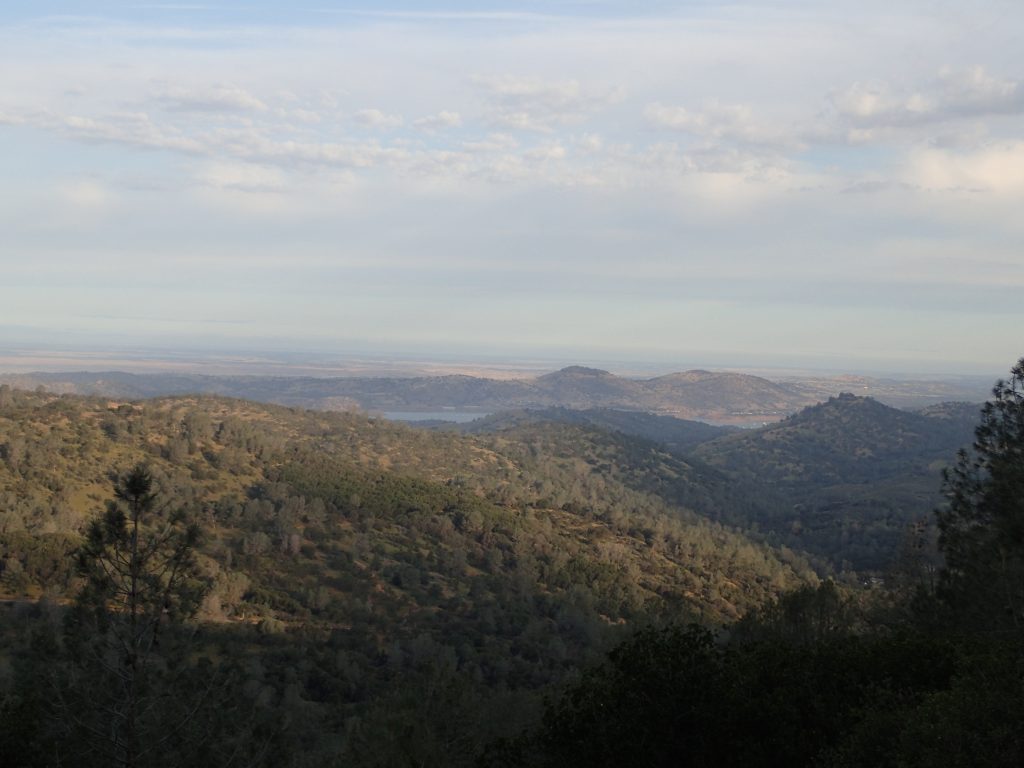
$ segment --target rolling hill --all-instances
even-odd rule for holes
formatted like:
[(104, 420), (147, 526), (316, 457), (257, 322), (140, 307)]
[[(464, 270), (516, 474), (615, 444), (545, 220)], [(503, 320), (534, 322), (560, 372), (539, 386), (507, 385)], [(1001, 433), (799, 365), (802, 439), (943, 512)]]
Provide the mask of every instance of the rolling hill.
[(590, 426), (596, 428), (641, 438), (658, 443), (674, 454), (687, 454), (698, 445), (734, 431), (734, 427), (713, 426), (705, 422), (679, 419), (671, 416), (606, 408), (579, 410), (564, 408), (505, 411), (459, 425), (455, 428), (467, 434), (479, 434), (497, 432), (532, 422), (549, 421)]
[[(477, 437), (428, 432), (356, 414), (303, 411), (222, 398), (187, 397), (128, 402), (4, 390), (0, 414), (0, 558), (20, 574), (6, 582), (9, 591), (62, 593), (73, 584), (63, 555), (108, 493), (111, 474), (141, 460), (152, 464), (166, 494), (204, 520), (208, 531), (207, 564), (215, 579), (248, 586), (220, 596), (218, 609), (224, 616), (346, 624), (359, 615), (386, 633), (398, 618), (412, 630), (448, 631), (435, 623), (438, 609), (453, 617), (476, 611), (484, 597), (504, 611), (513, 592), (550, 605), (555, 614), (587, 593), (583, 620), (597, 627), (671, 609), (712, 620), (734, 618), (785, 586), (812, 578), (798, 558), (780, 559), (778, 553), (713, 521), (717, 496), (698, 473), (667, 454), (657, 454), (693, 502), (652, 493), (637, 473), (653, 476), (646, 442), (639, 451), (603, 432), (567, 425), (548, 425), (546, 440), (532, 433)], [(371, 598), (375, 606), (371, 619), (364, 605)]]
[(56, 393), (135, 398), (190, 394), (213, 394), (291, 406), (328, 410), (425, 411), (444, 409), (478, 410), (484, 412), (529, 408), (567, 407), (576, 409), (609, 408), (644, 411), (719, 423), (758, 424), (777, 419), (817, 400), (793, 386), (776, 384), (763, 378), (741, 374), (694, 371), (644, 380), (624, 378), (599, 369), (573, 366), (532, 379), (497, 380), (461, 375), (429, 376), (406, 378), (380, 377), (327, 378), (251, 376), (206, 376), (173, 374), (83, 373), (42, 373), (0, 376), (0, 381), (28, 390), (41, 386)]
[(724, 472), (742, 486), (758, 489), (763, 508), (758, 520), (732, 521), (742, 526), (756, 523), (790, 545), (827, 556), (840, 566), (843, 561), (857, 569), (882, 569), (891, 563), (909, 524), (918, 521), (930, 522), (933, 510), (941, 503), (941, 469), (954, 461), (957, 451), (972, 442), (978, 407), (963, 403), (934, 406), (920, 412), (901, 411), (870, 399), (844, 394), (760, 429), (734, 433), (696, 446), (692, 457)]

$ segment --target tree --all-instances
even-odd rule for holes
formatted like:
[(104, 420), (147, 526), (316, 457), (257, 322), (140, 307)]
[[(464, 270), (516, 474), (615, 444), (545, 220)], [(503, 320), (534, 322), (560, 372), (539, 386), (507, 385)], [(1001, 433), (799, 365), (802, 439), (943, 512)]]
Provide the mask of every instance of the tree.
[(206, 587), (198, 573), (194, 553), (199, 537), (198, 526), (188, 523), (183, 512), (158, 505), (151, 472), (140, 464), (115, 483), (114, 496), (101, 517), (91, 523), (77, 555), (77, 569), (85, 583), (68, 618), (65, 640), (69, 661), (62, 666), (56, 686), (58, 713), (66, 729), (67, 742), (84, 751), (74, 756), (74, 762), (134, 767), (158, 762), (172, 750), (202, 702), (202, 697), (183, 695), (178, 683), (188, 668), (182, 658), (188, 645), (181, 643), (183, 622), (195, 615)]
[(983, 407), (972, 451), (961, 451), (955, 466), (944, 474), (944, 494), (950, 504), (937, 514), (940, 531), (939, 545), (946, 561), (940, 579), (940, 595), (954, 611), (954, 619), (966, 628), (984, 631), (1017, 632), (1024, 630), (1024, 357), (1012, 368), (1010, 380), (999, 380), (993, 390), (994, 398)]

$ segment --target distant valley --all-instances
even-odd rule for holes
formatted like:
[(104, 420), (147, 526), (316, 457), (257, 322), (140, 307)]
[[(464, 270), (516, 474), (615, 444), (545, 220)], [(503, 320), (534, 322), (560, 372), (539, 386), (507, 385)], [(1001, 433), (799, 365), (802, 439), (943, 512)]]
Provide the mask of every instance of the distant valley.
[(572, 366), (534, 378), (498, 379), (461, 375), (404, 377), (382, 376), (320, 377), (298, 376), (211, 376), (172, 373), (76, 372), (14, 374), (0, 375), (0, 382), (25, 389), (43, 388), (54, 393), (92, 395), (123, 399), (132, 399), (185, 394), (214, 394), (282, 405), (332, 411), (361, 410), (372, 413), (452, 411), (483, 414), (518, 409), (558, 408), (581, 409), (603, 408), (645, 412), (719, 424), (754, 426), (777, 421), (807, 406), (854, 388), (859, 395), (876, 395), (884, 402), (902, 407), (927, 405), (946, 400), (983, 400), (986, 391), (976, 386), (923, 382), (903, 382), (844, 378), (778, 382), (750, 374), (696, 370), (642, 379), (628, 378), (595, 368)]

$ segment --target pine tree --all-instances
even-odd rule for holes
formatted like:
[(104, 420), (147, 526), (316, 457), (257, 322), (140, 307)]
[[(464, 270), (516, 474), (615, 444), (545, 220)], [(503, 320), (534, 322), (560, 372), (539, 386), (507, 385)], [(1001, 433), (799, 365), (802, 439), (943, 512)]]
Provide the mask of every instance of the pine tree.
[(972, 451), (961, 451), (956, 465), (945, 473), (944, 493), (949, 503), (948, 508), (938, 512), (940, 534), (939, 545), (946, 561), (940, 580), (940, 594), (953, 611), (954, 620), (963, 627), (981, 631), (1024, 632), (1024, 357), (1011, 369), (1011, 379), (998, 381), (993, 391), (994, 398), (983, 407)]
[(151, 472), (140, 464), (115, 483), (113, 499), (102, 516), (91, 524), (77, 556), (77, 568), (85, 583), (68, 617), (65, 640), (68, 656), (56, 680), (57, 710), (65, 729), (65, 743), (75, 745), (79, 753), (68, 759), (75, 763), (113, 765), (129, 768), (160, 763), (179, 743), (202, 702), (202, 695), (183, 695), (181, 681), (189, 666), (182, 661), (188, 645), (182, 642), (185, 622), (195, 615), (206, 588), (197, 571), (194, 553), (199, 537), (198, 526), (188, 523), (181, 511), (159, 506)]

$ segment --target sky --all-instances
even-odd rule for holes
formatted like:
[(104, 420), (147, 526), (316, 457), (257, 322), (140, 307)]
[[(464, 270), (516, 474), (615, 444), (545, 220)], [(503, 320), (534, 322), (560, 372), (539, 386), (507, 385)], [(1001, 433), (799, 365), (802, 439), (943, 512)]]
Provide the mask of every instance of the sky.
[(1018, 0), (683, 2), (492, 2), (96, 2), (4, 0), (0, 16), (0, 345), (135, 346), (550, 357), (571, 361), (614, 359), (725, 365), (804, 365), (846, 369), (1004, 371), (1024, 353), (1024, 7)]

